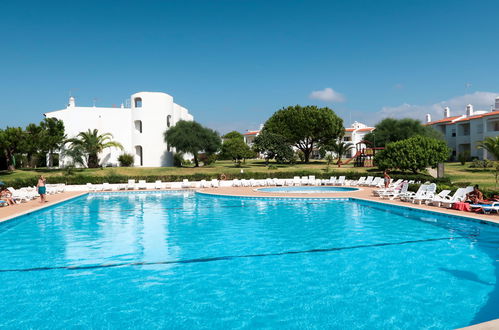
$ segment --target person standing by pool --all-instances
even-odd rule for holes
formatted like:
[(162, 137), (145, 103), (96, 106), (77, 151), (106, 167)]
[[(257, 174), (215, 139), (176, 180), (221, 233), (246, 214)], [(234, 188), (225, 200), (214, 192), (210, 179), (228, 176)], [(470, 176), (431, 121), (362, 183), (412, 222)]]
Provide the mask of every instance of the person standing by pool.
[(385, 170), (384, 173), (384, 184), (385, 188), (388, 188), (391, 181), (391, 177), (389, 175), (387, 170)]
[(41, 203), (47, 202), (46, 197), (46, 188), (45, 184), (46, 180), (42, 174), (38, 180), (37, 187), (38, 191), (38, 195), (39, 193), (41, 199), (40, 202)]

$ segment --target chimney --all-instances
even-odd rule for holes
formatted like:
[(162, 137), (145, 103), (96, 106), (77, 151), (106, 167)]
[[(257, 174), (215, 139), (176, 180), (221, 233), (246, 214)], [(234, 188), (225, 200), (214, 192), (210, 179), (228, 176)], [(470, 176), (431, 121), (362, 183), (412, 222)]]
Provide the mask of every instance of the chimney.
[(499, 97), (496, 97), (495, 100), (495, 110), (499, 110)]
[(444, 118), (449, 118), (450, 116), (450, 109), (449, 107), (445, 107), (444, 110)]
[(72, 108), (75, 107), (75, 99), (72, 95), (70, 98), (69, 96), (68, 108)]
[(466, 114), (469, 118), (469, 116), (473, 116), (474, 111), (473, 110), (473, 106), (470, 104), (469, 103), (466, 107)]
[(430, 114), (426, 114), (426, 123), (432, 122), (431, 121), (431, 115)]

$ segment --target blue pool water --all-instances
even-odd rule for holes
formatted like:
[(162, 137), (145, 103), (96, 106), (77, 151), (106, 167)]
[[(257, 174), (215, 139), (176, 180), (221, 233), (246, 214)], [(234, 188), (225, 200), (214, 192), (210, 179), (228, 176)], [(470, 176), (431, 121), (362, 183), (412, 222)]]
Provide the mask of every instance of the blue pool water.
[(294, 193), (325, 193), (344, 192), (355, 191), (359, 188), (345, 187), (323, 186), (291, 186), (289, 187), (279, 187), (263, 188), (259, 188), (258, 191), (267, 192), (273, 192)]
[(499, 228), (455, 218), (443, 217), (361, 201), (293, 200), (267, 200), (228, 198), (169, 192), (89, 195), (0, 225), (0, 325), (1, 329), (38, 328), (224, 328), (246, 328), (429, 329), (451, 329), (499, 317), (498, 265), (499, 255)]

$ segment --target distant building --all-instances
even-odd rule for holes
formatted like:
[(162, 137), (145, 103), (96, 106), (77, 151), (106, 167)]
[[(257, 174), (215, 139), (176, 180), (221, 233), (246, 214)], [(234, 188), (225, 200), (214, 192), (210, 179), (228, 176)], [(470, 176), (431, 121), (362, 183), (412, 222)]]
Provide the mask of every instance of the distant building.
[(478, 143), (489, 137), (494, 137), (499, 135), (499, 96), (495, 100), (494, 110), (474, 110), (471, 104), (467, 105), (465, 114), (455, 116), (451, 116), (450, 107), (445, 107), (443, 113), (443, 118), (432, 122), (430, 114), (426, 114), (426, 125), (431, 126), (443, 134), (448, 145), (452, 150), (453, 157), (455, 157), (460, 153), (468, 151), (471, 157), (476, 157), (480, 159), (492, 159), (493, 155), (488, 155), (487, 151), (482, 149), (477, 148)]
[[(342, 141), (352, 144), (354, 148), (351, 149), (346, 156), (350, 158), (354, 156), (356, 152), (355, 145), (360, 142), (364, 140), (366, 134), (371, 132), (376, 128), (370, 127), (362, 123), (355, 121), (350, 128), (345, 128), (344, 136)], [(264, 126), (261, 125), (259, 130), (249, 130), (245, 133), (243, 133), (245, 143), (250, 147), (253, 145), (255, 137), (259, 135), (260, 131)], [(312, 153), (314, 157), (319, 157), (318, 149), (317, 151)]]
[[(135, 166), (154, 167), (173, 166), (173, 150), (164, 141), (164, 132), (181, 120), (193, 121), (193, 117), (187, 109), (173, 102), (173, 97), (167, 94), (158, 92), (141, 92), (131, 95), (130, 100), (131, 107), (126, 107), (122, 104), (120, 108), (92, 107), (86, 107), (76, 106), (75, 98), (70, 96), (68, 106), (64, 109), (50, 112), (43, 114), (48, 118), (56, 118), (63, 121), (68, 138), (73, 138), (81, 132), (91, 129), (98, 129), (99, 134), (111, 133), (114, 140), (121, 143), (124, 147), (124, 151), (114, 148), (106, 149), (100, 156), (102, 166), (114, 166), (118, 164), (118, 157), (124, 152), (133, 154), (135, 159)], [(63, 157), (60, 161), (60, 166), (65, 166), (73, 161), (69, 158)]]
[(367, 134), (375, 130), (375, 127), (370, 127), (362, 123), (355, 121), (350, 128), (345, 128), (345, 134), (343, 138), (343, 142), (351, 143), (354, 148), (351, 149), (345, 157), (350, 158), (354, 156), (356, 152), (355, 146), (362, 141), (364, 141)]

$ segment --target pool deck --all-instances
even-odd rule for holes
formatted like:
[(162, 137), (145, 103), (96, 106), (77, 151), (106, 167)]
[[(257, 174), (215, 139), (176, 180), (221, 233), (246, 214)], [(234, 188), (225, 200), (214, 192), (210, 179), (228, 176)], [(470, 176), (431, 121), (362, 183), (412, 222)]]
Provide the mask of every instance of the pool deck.
[(60, 194), (48, 195), (47, 198), (48, 202), (42, 204), (38, 198), (24, 203), (8, 206), (0, 207), (0, 222), (6, 221), (13, 218), (23, 215), (28, 214), (34, 211), (49, 207), (64, 201), (86, 194), (88, 192), (65, 192)]

